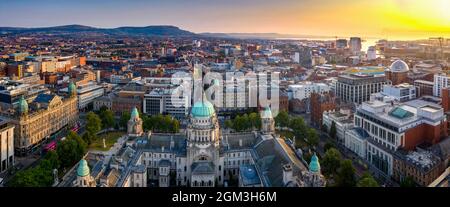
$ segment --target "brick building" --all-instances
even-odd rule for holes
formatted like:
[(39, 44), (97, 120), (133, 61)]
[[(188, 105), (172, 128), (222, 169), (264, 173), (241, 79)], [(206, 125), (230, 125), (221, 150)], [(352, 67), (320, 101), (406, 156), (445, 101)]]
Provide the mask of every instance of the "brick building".
[(336, 98), (333, 93), (329, 92), (327, 92), (322, 94), (316, 93), (312, 93), (310, 98), (311, 118), (311, 122), (316, 126), (321, 126), (322, 124), (322, 118), (323, 112), (327, 111), (331, 111), (336, 109)]

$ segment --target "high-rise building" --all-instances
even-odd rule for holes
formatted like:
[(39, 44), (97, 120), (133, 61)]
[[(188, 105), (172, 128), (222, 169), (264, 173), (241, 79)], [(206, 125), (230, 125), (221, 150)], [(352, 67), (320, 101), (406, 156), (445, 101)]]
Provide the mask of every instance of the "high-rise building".
[(190, 98), (185, 94), (181, 94), (177, 95), (171, 93), (175, 93), (177, 91), (171, 89), (156, 88), (158, 89), (153, 89), (150, 93), (145, 95), (143, 102), (143, 113), (148, 115), (167, 114), (179, 119), (184, 119), (188, 114), (189, 104)]
[(446, 74), (445, 73), (441, 73), (439, 74), (435, 74), (434, 77), (434, 83), (433, 92), (433, 96), (441, 97), (442, 95), (442, 88), (450, 87), (449, 86), (449, 82), (450, 77)]
[(415, 88), (416, 86), (417, 92), (417, 97), (428, 96), (433, 96), (433, 94), (434, 82), (430, 81), (422, 80), (415, 80), (414, 83)]
[(329, 91), (330, 91), (330, 88), (327, 84), (323, 83), (303, 82), (302, 83), (290, 85), (288, 87), (288, 95), (290, 100), (293, 99), (297, 99), (302, 100), (310, 97), (311, 93), (325, 93)]
[(359, 37), (351, 37), (349, 43), (350, 50), (353, 52), (360, 52), (362, 47), (361, 40), (361, 38)]
[(293, 61), (296, 63), (300, 63), (300, 53), (299, 52), (295, 52), (293, 57)]
[(345, 39), (339, 39), (337, 40), (336, 41), (336, 48), (341, 49), (347, 48), (347, 40)]
[(353, 74), (351, 75), (342, 75), (338, 77), (338, 81), (336, 82), (335, 91), (336, 96), (339, 97), (342, 102), (352, 103), (356, 103), (361, 104), (362, 102), (370, 100), (371, 93), (377, 93), (381, 91), (384, 85), (392, 83), (384, 76), (368, 75), (359, 75)]
[(367, 60), (375, 60), (377, 58), (376, 49), (374, 46), (370, 46), (367, 51)]

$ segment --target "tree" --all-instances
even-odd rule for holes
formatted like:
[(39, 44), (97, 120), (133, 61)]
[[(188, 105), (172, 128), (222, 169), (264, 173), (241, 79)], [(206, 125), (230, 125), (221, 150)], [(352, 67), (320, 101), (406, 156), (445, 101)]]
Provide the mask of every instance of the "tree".
[(36, 167), (25, 170), (17, 173), (8, 184), (8, 186), (15, 187), (49, 187), (54, 183), (53, 176), (53, 169), (59, 169), (59, 162), (58, 155), (53, 151), (49, 151)]
[(125, 111), (126, 112), (123, 112), (121, 117), (120, 120), (120, 125), (121, 127), (126, 129), (127, 128), (127, 124), (131, 117), (131, 114), (129, 112)]
[(302, 117), (296, 117), (291, 120), (289, 124), (291, 129), (292, 129), (296, 137), (300, 138), (304, 138), (307, 134), (307, 127)]
[(71, 130), (68, 134), (67, 138), (75, 140), (77, 144), (77, 149), (79, 153), (83, 155), (87, 152), (87, 147), (88, 149), (87, 143), (76, 133), (72, 131)]
[(401, 181), (400, 186), (401, 187), (416, 187), (415, 181), (414, 180), (411, 176), (407, 176), (406, 178)]
[(360, 179), (356, 185), (358, 187), (379, 187), (379, 185), (377, 181), (373, 178), (371, 174), (366, 172), (363, 175)]
[(178, 133), (179, 131), (179, 129), (180, 125), (178, 120), (174, 119), (172, 121), (172, 132), (174, 133)]
[(307, 131), (307, 140), (311, 147), (312, 146), (317, 146), (319, 142), (319, 136), (316, 130), (312, 128), (309, 128)]
[(225, 122), (225, 126), (228, 128), (233, 128), (233, 121), (231, 120), (226, 120)]
[(335, 148), (335, 144), (331, 142), (327, 142), (324, 146), (324, 150), (325, 152), (332, 148)]
[(261, 127), (261, 119), (259, 114), (254, 112), (252, 114), (251, 112), (248, 116), (250, 122), (251, 128), (256, 129), (260, 129)]
[(322, 124), (321, 129), (323, 132), (328, 133), (328, 130), (326, 125), (324, 124)]
[(275, 122), (277, 126), (282, 127), (288, 127), (289, 125), (289, 116), (287, 112), (285, 111), (281, 111), (275, 118)]
[(333, 121), (331, 125), (329, 134), (331, 138), (336, 139), (337, 132), (336, 127), (336, 123)]
[(239, 132), (245, 129), (245, 121), (243, 117), (239, 115), (237, 115), (234, 120), (233, 125), (235, 130)]
[(53, 169), (58, 169), (60, 168), (60, 164), (61, 164), (57, 153), (55, 153), (57, 152), (52, 150), (52, 151), (47, 152), (44, 158), (44, 160), (48, 160), (49, 162), (49, 164), (51, 164), (50, 168)]
[(341, 156), (340, 152), (337, 149), (333, 148), (329, 148), (331, 149), (327, 150), (321, 162), (323, 167), (323, 173), (327, 175), (333, 175), (337, 173), (337, 169), (339, 169), (341, 162)]
[(69, 167), (76, 163), (81, 158), (78, 153), (77, 148), (77, 144), (75, 140), (71, 139), (67, 139), (67, 140), (62, 141), (57, 148), (57, 153), (60, 158), (61, 164), (63, 168)]
[(113, 112), (105, 107), (105, 109), (101, 110), (100, 111), (99, 116), (101, 119), (102, 126), (105, 128), (110, 128), (114, 127), (115, 121)]
[(337, 178), (337, 186), (342, 187), (354, 187), (356, 183), (355, 176), (355, 168), (354, 168), (351, 160), (347, 159), (341, 162), (341, 165), (338, 171)]
[(8, 184), (8, 186), (13, 187), (39, 187), (39, 184), (37, 179), (35, 179), (35, 177), (32, 171), (30, 170), (24, 170), (26, 171), (21, 171), (16, 174)]
[(98, 115), (93, 112), (89, 112), (86, 117), (87, 122), (86, 127), (86, 131), (88, 131), (92, 134), (95, 134), (101, 130), (102, 126), (102, 121), (99, 117)]
[(96, 136), (92, 134), (88, 131), (87, 131), (83, 134), (82, 138), (84, 142), (88, 145), (90, 145), (96, 138)]
[(61, 163), (61, 166), (65, 168), (67, 167), (71, 167), (83, 157), (87, 150), (87, 145), (77, 134), (73, 132), (69, 132), (69, 133), (66, 139), (60, 142), (57, 148), (57, 153)]

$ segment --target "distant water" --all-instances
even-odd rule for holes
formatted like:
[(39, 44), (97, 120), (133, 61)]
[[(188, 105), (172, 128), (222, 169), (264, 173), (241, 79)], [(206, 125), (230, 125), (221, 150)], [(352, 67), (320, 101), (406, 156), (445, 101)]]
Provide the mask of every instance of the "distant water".
[[(368, 38), (362, 38), (362, 44), (361, 42), (362, 51), (367, 52), (368, 48), (371, 46), (375, 46), (377, 41), (380, 39)], [(327, 41), (333, 41), (336, 39), (332, 38), (278, 38), (276, 39), (294, 40), (310, 40)], [(349, 40), (349, 38), (346, 39)]]

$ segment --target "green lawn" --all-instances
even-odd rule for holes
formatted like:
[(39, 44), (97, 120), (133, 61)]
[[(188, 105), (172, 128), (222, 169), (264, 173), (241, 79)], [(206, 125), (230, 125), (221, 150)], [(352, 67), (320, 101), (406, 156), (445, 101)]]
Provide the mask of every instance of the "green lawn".
[[(118, 138), (119, 138), (125, 134), (125, 132), (109, 132), (107, 133), (106, 133), (99, 135), (97, 139), (93, 141), (89, 147), (89, 149), (102, 151), (106, 151), (108, 150), (117, 142)], [(103, 138), (105, 138), (106, 146), (106, 148), (103, 148)]]

